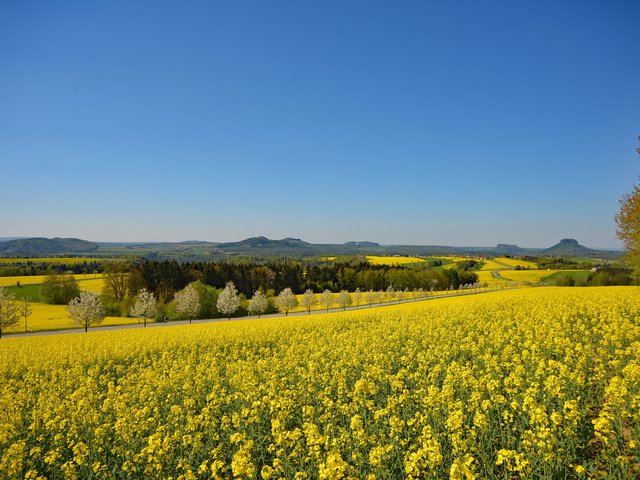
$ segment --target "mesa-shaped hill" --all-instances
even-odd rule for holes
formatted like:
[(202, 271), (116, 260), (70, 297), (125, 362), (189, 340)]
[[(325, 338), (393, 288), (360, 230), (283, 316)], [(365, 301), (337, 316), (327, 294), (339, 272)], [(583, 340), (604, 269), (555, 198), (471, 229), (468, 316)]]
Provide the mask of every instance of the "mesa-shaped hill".
[(558, 243), (546, 249), (542, 253), (542, 255), (547, 256), (570, 257), (586, 257), (597, 256), (598, 251), (589, 248), (582, 245), (575, 239), (565, 238)]

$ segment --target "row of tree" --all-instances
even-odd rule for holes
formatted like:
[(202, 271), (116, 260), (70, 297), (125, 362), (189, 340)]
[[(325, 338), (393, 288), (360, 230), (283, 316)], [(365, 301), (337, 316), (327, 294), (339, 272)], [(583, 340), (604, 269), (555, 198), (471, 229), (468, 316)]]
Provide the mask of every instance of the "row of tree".
[(586, 277), (569, 275), (562, 275), (556, 278), (554, 282), (554, 286), (604, 286), (627, 285), (631, 285), (633, 281), (631, 274), (631, 270), (627, 268), (603, 267), (594, 272), (590, 272)]
[(104, 261), (99, 258), (94, 261), (86, 261), (74, 263), (67, 263), (61, 262), (51, 263), (47, 261), (18, 261), (0, 266), (0, 277), (13, 276), (24, 276), (43, 275), (67, 273), (79, 274), (100, 273), (106, 265)]
[[(400, 290), (396, 292), (391, 286), (385, 291), (362, 291), (358, 288), (352, 293), (344, 290), (336, 294), (326, 289), (319, 296), (309, 289), (304, 292), (299, 300), (290, 288), (285, 288), (276, 296), (266, 294), (261, 290), (256, 290), (248, 301), (236, 288), (233, 282), (228, 282), (222, 290), (218, 291), (199, 282), (195, 282), (176, 292), (170, 306), (175, 314), (170, 318), (191, 320), (201, 318), (212, 318), (224, 316), (230, 319), (232, 315), (255, 315), (260, 316), (271, 311), (278, 311), (286, 315), (299, 305), (310, 314), (311, 310), (319, 305), (329, 311), (334, 305), (345, 309), (352, 305), (359, 306), (365, 304), (371, 305), (385, 301), (402, 300), (409, 292)], [(100, 324), (108, 314), (100, 295), (93, 292), (82, 291), (68, 303), (67, 314), (76, 326), (83, 327), (86, 333), (90, 326)], [(153, 293), (143, 288), (132, 298), (128, 312), (129, 316), (141, 319), (146, 328), (148, 320), (166, 321), (168, 309), (164, 303), (157, 300)], [(15, 325), (23, 318), (27, 332), (27, 320), (32, 311), (29, 299), (17, 301), (12, 293), (0, 287), (0, 338), (4, 330)], [(424, 290), (416, 290), (413, 296), (424, 296)], [(215, 304), (215, 312), (211, 309)]]
[[(267, 313), (281, 312), (286, 315), (299, 306), (309, 313), (317, 306), (327, 310), (333, 307), (340, 307), (344, 309), (352, 305), (357, 306), (379, 304), (385, 301), (398, 301), (409, 297), (410, 292), (389, 288), (385, 291), (363, 291), (356, 289), (353, 293), (345, 290), (336, 293), (326, 290), (319, 295), (309, 289), (298, 297), (288, 286), (276, 295), (273, 291), (265, 292), (259, 289), (248, 299), (238, 291), (233, 282), (228, 282), (223, 289), (215, 289), (200, 282), (194, 282), (175, 294), (171, 302), (165, 303), (157, 299), (154, 294), (146, 289), (140, 290), (130, 303), (128, 311), (129, 316), (145, 319), (154, 318), (159, 321), (186, 319), (213, 318), (252, 315), (260, 316)], [(423, 289), (411, 293), (412, 298), (426, 295)]]
[(175, 292), (180, 290), (195, 280), (221, 290), (231, 280), (239, 291), (247, 297), (260, 289), (265, 292), (270, 290), (279, 291), (289, 288), (297, 295), (309, 290), (318, 293), (328, 290), (332, 292), (363, 290), (384, 290), (390, 287), (397, 289), (433, 289), (437, 290), (458, 289), (460, 285), (477, 283), (478, 278), (476, 273), (467, 269), (418, 269), (399, 266), (372, 265), (365, 261), (342, 263), (304, 264), (294, 260), (263, 263), (190, 263), (180, 264), (172, 261), (158, 262), (142, 262), (132, 266), (129, 273), (127, 287), (132, 294), (143, 288), (153, 292), (162, 300), (170, 300)]

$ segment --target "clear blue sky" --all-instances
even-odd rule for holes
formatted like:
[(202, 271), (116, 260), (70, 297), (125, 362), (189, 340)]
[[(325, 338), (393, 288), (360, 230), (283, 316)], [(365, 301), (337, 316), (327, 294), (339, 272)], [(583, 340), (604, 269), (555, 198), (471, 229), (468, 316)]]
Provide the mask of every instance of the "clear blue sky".
[(199, 240), (230, 241), (261, 234), (272, 238), (299, 237), (312, 242), (376, 241), (387, 244), (495, 245), (548, 246), (570, 236), (591, 247), (619, 247), (613, 219), (620, 198), (638, 180), (640, 161), (635, 152), (640, 125), (640, 1), (538, 1), (525, 2), (429, 1), (225, 1), (1, 2), (0, 11), (0, 236), (72, 236), (96, 241)]

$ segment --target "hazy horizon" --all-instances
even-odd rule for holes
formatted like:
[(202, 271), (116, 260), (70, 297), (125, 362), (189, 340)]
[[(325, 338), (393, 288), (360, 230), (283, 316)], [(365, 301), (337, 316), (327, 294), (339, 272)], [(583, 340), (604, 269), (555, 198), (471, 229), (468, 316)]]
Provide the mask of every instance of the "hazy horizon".
[(313, 244), (327, 244), (340, 245), (349, 242), (372, 242), (377, 243), (382, 246), (392, 246), (396, 245), (409, 246), (438, 246), (460, 248), (490, 248), (502, 244), (516, 245), (523, 248), (547, 248), (559, 243), (562, 239), (570, 238), (575, 240), (582, 245), (597, 250), (602, 250), (623, 251), (622, 247), (606, 247), (590, 245), (586, 245), (578, 239), (571, 237), (563, 237), (547, 245), (529, 245), (510, 242), (499, 242), (492, 244), (469, 244), (459, 245), (440, 243), (385, 243), (370, 239), (356, 239), (340, 241), (312, 241), (299, 236), (271, 237), (264, 235), (254, 235), (237, 239), (221, 240), (213, 240), (192, 238), (177, 240), (169, 240), (161, 239), (126, 241), (128, 240), (107, 240), (83, 238), (79, 237), (35, 235), (33, 236), (4, 236), (0, 237), (0, 241), (5, 241), (15, 239), (42, 238), (73, 238), (98, 243), (148, 244), (197, 242), (212, 243), (229, 243), (242, 241), (251, 238), (264, 237), (270, 240), (298, 239)]
[(640, 63), (634, 61), (640, 41), (640, 3), (631, 1), (562, 3), (469, 2), (277, 2), (102, 3), (64, 2), (4, 2), (0, 8), (0, 172), (2, 176), (0, 236), (74, 237), (98, 241), (181, 241), (192, 238), (225, 242), (261, 235), (271, 238), (297, 237), (313, 243), (340, 243), (362, 239), (384, 244), (478, 246), (512, 243), (525, 247), (550, 246), (567, 237), (593, 248), (621, 249), (614, 222), (619, 200), (637, 181), (640, 163), (635, 151), (640, 130)]

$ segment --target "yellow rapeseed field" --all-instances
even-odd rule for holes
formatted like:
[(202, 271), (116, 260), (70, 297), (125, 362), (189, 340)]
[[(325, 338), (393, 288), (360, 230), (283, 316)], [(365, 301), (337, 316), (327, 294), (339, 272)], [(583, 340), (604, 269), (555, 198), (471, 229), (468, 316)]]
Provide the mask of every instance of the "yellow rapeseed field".
[[(40, 303), (32, 303), (32, 314), (27, 318), (26, 332), (32, 332), (76, 328), (67, 315), (67, 305), (52, 305)], [(100, 324), (104, 326), (132, 324), (138, 323), (138, 319), (123, 317), (108, 317)], [(23, 321), (8, 329), (4, 333), (20, 333), (25, 332), (25, 325)]]
[(312, 479), (637, 478), (640, 471), (640, 294), (636, 288), (612, 287), (604, 288), (532, 288), (335, 314), (31, 338), (2, 338), (0, 352), (0, 413), (0, 470), (3, 478)]
[(78, 280), (78, 285), (81, 290), (85, 291), (89, 291), (97, 293), (102, 293), (104, 287), (104, 283), (105, 283), (103, 278), (89, 278), (85, 279)]
[(482, 284), (486, 283), (490, 287), (504, 286), (508, 283), (503, 280), (494, 277), (491, 270), (480, 270), (475, 272), (478, 276), (478, 282)]
[(92, 257), (30, 257), (26, 258), (0, 258), (0, 264), (5, 263), (5, 264), (12, 263), (54, 263), (71, 265), (86, 262), (123, 262), (127, 259)]
[[(19, 282), (22, 286), (27, 285), (42, 284), (47, 276), (45, 275), (34, 275), (32, 276), (14, 276), (0, 277), (0, 286), (15, 286)], [(72, 276), (79, 282), (82, 280), (89, 280), (102, 279), (105, 274), (76, 274)], [(78, 285), (83, 289), (82, 288), (81, 284)]]
[(482, 270), (499, 270), (504, 269), (509, 267), (504, 264), (491, 259), (487, 259), (481, 261), (484, 262), (484, 263), (481, 269)]
[(538, 265), (536, 263), (528, 261), (512, 258), (504, 257), (495, 258), (495, 261), (506, 265), (510, 267), (514, 267), (519, 266), (530, 269), (538, 269)]
[(366, 256), (367, 260), (374, 265), (403, 265), (416, 263), (420, 263), (426, 261), (422, 258), (416, 257), (390, 256)]

